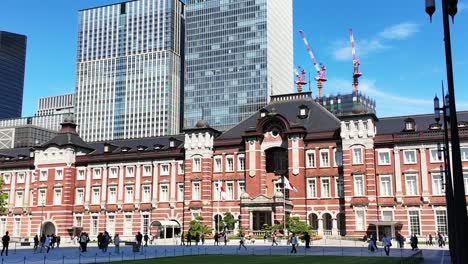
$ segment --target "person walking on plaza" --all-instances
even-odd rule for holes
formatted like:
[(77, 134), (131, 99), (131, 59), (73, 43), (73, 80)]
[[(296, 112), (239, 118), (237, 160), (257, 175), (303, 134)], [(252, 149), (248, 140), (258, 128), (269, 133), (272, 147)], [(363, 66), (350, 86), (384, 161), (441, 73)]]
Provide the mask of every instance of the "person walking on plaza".
[(244, 247), (246, 251), (247, 249), (245, 245), (245, 238), (243, 234), (240, 234), (239, 246), (239, 250), (242, 248), (240, 247)]
[(191, 244), (192, 236), (190, 231), (189, 229), (187, 236), (187, 246), (191, 246)]
[(307, 231), (306, 233), (305, 231), (303, 238), (305, 242), (305, 248), (310, 248), (310, 236)]
[(276, 232), (273, 232), (271, 236), (272, 240), (272, 246), (276, 245), (277, 247), (278, 245), (278, 244), (276, 240)]
[(44, 246), (46, 249), (46, 253), (49, 253), (51, 246), (52, 241), (52, 237), (49, 235), (47, 235), (45, 239)]
[(185, 234), (183, 231), (181, 234), (181, 246), (185, 246)]
[(429, 246), (433, 246), (433, 239), (432, 234), (429, 234)]
[(298, 241), (296, 236), (295, 233), (292, 233), (292, 235), (290, 239), (290, 243), (292, 247), (291, 252), (291, 253), (295, 253), (296, 254), (297, 252), (296, 245), (297, 247)]
[(119, 234), (115, 234), (114, 238), (115, 252), (117, 254), (119, 254), (120, 243), (120, 239)]
[(214, 245), (218, 245), (219, 247), (219, 234), (217, 233), (215, 233), (214, 238)]
[(39, 245), (39, 239), (37, 234), (35, 235), (33, 241), (34, 239), (34, 245), (33, 250), (34, 248), (34, 253), (36, 253), (38, 245)]
[(443, 237), (439, 232), (438, 237), (438, 244), (441, 249), (443, 246), (444, 241)]
[(205, 235), (206, 234), (202, 233), (200, 239), (201, 237), (201, 242), (203, 246), (205, 242)]
[(225, 246), (227, 246), (228, 241), (228, 237), (226, 233), (223, 233), (223, 237)]
[(417, 236), (413, 234), (410, 239), (412, 251), (415, 251), (413, 250), (418, 249), (418, 240)]
[(61, 237), (59, 236), (57, 236), (56, 239), (57, 248), (59, 248), (61, 240)]
[(200, 234), (197, 232), (195, 236), (196, 247), (197, 245), (198, 247), (198, 244), (200, 240)]
[(148, 245), (148, 243), (149, 237), (147, 233), (145, 233), (144, 238), (145, 243), (144, 247), (147, 247)]
[(79, 239), (80, 244), (80, 248), (81, 252), (86, 252), (87, 250), (87, 246), (88, 238), (85, 232), (82, 232)]
[(135, 238), (137, 242), (138, 249), (140, 249), (142, 245), (143, 235), (142, 236), (141, 232), (138, 232), (136, 236), (135, 237)]
[(9, 233), (7, 230), (5, 234), (2, 238), (2, 243), (3, 247), (1, 252), (1, 256), (3, 256), (4, 251), (6, 252), (6, 256), (8, 256), (8, 250), (10, 239)]
[(101, 248), (103, 253), (107, 252), (108, 246), (110, 242), (111, 238), (108, 232), (106, 231), (105, 231), (102, 236), (101, 239)]
[(391, 245), (392, 247), (391, 239), (392, 239), (390, 235), (388, 236), (387, 237), (385, 233), (384, 235), (383, 242), (384, 250), (387, 256), (389, 256), (390, 250)]

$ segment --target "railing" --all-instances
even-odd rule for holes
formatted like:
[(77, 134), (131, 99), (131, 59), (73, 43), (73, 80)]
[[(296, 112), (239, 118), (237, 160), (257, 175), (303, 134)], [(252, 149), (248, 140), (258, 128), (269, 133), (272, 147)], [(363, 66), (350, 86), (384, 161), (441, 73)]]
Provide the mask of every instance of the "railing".
[(252, 234), (255, 236), (264, 236), (265, 235), (265, 231), (263, 231), (259, 230), (261, 231), (255, 230), (251, 232), (253, 233)]
[(324, 230), (324, 235), (327, 236), (332, 236), (332, 230)]

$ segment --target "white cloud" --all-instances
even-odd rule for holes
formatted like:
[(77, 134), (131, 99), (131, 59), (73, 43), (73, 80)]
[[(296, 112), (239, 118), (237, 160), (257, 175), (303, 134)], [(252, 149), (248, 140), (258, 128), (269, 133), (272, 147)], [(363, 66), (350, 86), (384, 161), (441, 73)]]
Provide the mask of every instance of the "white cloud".
[(414, 23), (408, 22), (403, 22), (405, 23), (400, 23), (386, 28), (381, 32), (379, 34), (380, 37), (386, 39), (399, 39), (397, 40), (405, 39), (409, 37), (415, 33), (419, 31), (419, 25)]
[[(391, 46), (384, 44), (379, 38), (369, 39), (365, 39), (357, 43), (356, 45), (359, 45), (359, 58), (366, 57), (370, 54), (379, 52), (383, 50), (391, 48)], [(334, 58), (340, 61), (351, 60), (352, 56), (350, 44), (341, 43), (341, 47), (336, 49), (334, 52)]]

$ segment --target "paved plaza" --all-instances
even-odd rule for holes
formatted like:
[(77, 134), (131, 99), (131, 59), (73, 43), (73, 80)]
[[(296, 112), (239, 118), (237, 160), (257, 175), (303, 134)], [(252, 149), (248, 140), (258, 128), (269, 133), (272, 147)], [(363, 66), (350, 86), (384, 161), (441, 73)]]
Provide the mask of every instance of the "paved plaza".
[[(114, 248), (111, 244), (106, 254), (96, 248), (96, 244), (90, 243), (88, 248), (88, 252), (80, 253), (77, 246), (70, 243), (63, 244), (60, 248), (51, 249), (49, 253), (34, 253), (31, 247), (22, 247), (17, 244), (15, 250), (15, 244), (10, 245), (9, 256), (2, 256), (2, 264), (17, 263), (89, 263), (144, 259), (158, 257), (169, 257), (189, 255), (206, 255), (204, 254), (216, 255), (290, 255), (290, 247), (284, 244), (272, 247), (268, 241), (259, 240), (252, 244), (250, 243), (246, 244), (247, 250), (243, 248), (239, 250), (238, 241), (233, 239), (228, 245), (213, 246), (213, 240), (207, 240), (205, 244), (197, 246), (193, 242), (191, 247), (176, 245), (170, 245), (170, 241), (156, 241), (156, 245), (154, 244), (144, 248), (139, 252), (134, 253), (131, 246), (121, 246), (120, 253), (116, 254)], [(322, 255), (335, 256), (386, 256), (381, 246), (377, 252), (369, 252), (367, 249), (367, 244), (359, 241), (335, 240), (324, 240), (314, 241), (310, 249), (306, 249), (303, 245), (299, 246), (297, 255), (302, 256)], [(436, 264), (450, 263), (447, 248), (441, 250), (435, 247), (420, 246), (424, 257), (424, 263)], [(408, 257), (415, 253), (405, 245), (407, 248), (401, 249), (391, 248), (390, 257)]]

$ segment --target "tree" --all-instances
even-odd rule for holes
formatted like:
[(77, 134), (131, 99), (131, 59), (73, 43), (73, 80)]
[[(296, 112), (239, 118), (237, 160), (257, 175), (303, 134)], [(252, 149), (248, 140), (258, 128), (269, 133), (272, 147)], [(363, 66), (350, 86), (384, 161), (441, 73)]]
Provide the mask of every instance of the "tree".
[(309, 231), (309, 227), (305, 221), (301, 221), (299, 217), (295, 216), (296, 217), (287, 217), (287, 226), (286, 226), (289, 231), (294, 233), (297, 234), (301, 234)]
[(224, 214), (224, 218), (222, 219), (222, 223), (220, 226), (224, 228), (224, 231), (226, 231), (226, 227), (229, 230), (233, 230), (236, 222), (238, 221), (234, 217), (231, 212), (227, 212), (225, 213)]
[[(8, 195), (6, 193), (0, 192), (0, 213), (3, 213), (5, 211), (5, 207), (7, 204), (8, 199)], [(3, 179), (0, 178), (0, 190), (3, 185)]]
[(197, 216), (194, 220), (190, 221), (189, 226), (190, 227), (189, 231), (193, 237), (194, 236), (196, 235), (196, 233), (203, 234), (211, 233), (212, 229), (210, 228), (206, 225), (202, 224), (203, 218), (202, 216)]

